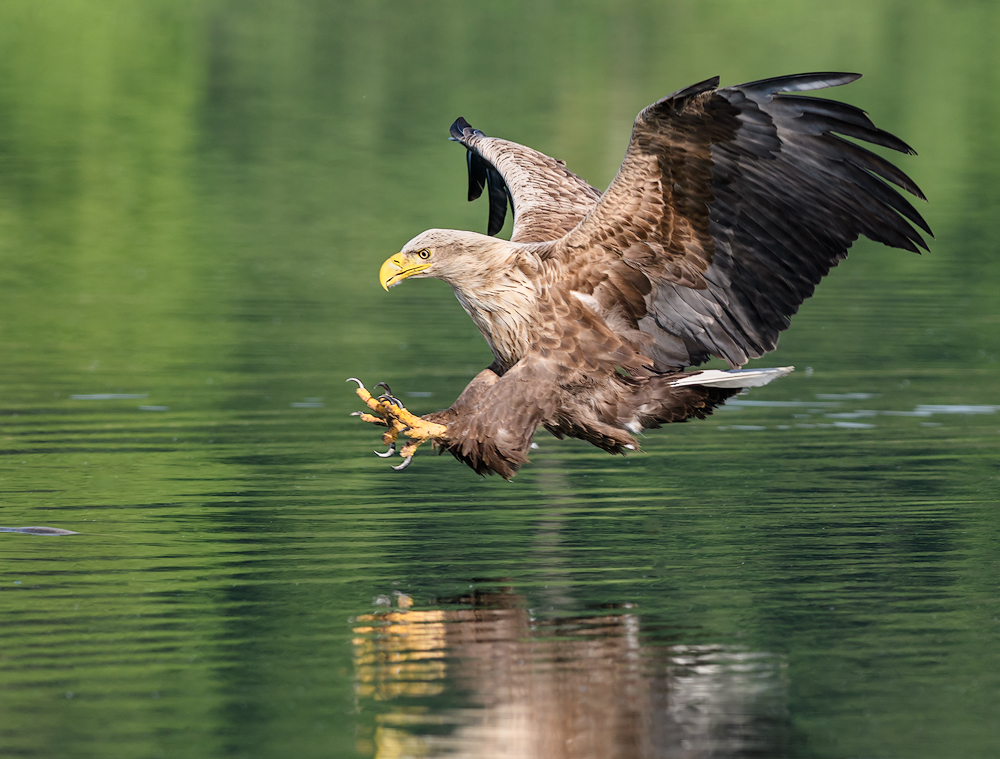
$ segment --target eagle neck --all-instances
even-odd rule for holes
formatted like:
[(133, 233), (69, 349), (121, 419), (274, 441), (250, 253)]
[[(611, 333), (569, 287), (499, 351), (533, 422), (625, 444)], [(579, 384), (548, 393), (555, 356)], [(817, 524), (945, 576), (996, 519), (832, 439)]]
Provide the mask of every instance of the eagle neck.
[(483, 334), (492, 351), (497, 365), (504, 372), (511, 368), (530, 348), (532, 326), (536, 323), (537, 291), (531, 275), (537, 266), (533, 256), (517, 244), (504, 241), (494, 241), (505, 243), (494, 247), (483, 259), (483, 265), (466, 274), (461, 281), (450, 281), (457, 299)]

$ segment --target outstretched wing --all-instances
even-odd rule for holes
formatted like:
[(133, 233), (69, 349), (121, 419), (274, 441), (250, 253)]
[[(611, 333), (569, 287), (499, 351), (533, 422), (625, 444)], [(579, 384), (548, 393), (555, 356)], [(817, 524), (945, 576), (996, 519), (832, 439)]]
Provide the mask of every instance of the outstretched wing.
[(605, 307), (614, 308), (616, 302), (656, 341), (651, 350), (659, 368), (697, 365), (714, 354), (736, 367), (775, 348), (779, 333), (829, 269), (846, 256), (849, 246), (862, 234), (888, 245), (917, 252), (927, 246), (916, 228), (931, 233), (923, 218), (890, 182), (924, 199), (914, 182), (888, 161), (840, 135), (906, 153), (914, 153), (903, 141), (875, 127), (863, 111), (847, 104), (790, 93), (841, 85), (858, 79), (858, 74), (818, 73), (782, 77), (719, 89), (717, 77), (675, 93), (644, 109), (637, 117), (626, 156), (616, 178), (589, 215), (570, 234), (550, 247), (549, 256), (565, 261), (570, 287), (595, 296)]
[(472, 127), (461, 117), (450, 127), (451, 138), (468, 148), (469, 201), (479, 198), (484, 188), (488, 188), (489, 206), (488, 235), (496, 235), (503, 226), (509, 201), (514, 214), (514, 226), (511, 240), (517, 242), (538, 242), (558, 239), (575, 227), (594, 207), (601, 193), (566, 168), (564, 163), (520, 144), (487, 136)]

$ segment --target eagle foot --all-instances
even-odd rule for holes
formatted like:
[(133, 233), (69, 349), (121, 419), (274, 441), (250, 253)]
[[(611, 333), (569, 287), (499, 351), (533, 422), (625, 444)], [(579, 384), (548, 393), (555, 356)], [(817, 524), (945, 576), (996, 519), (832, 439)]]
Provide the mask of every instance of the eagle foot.
[(354, 412), (362, 421), (390, 428), (382, 435), (382, 441), (389, 449), (385, 452), (374, 451), (376, 455), (383, 458), (391, 457), (396, 451), (396, 440), (402, 432), (409, 440), (398, 452), (403, 459), (402, 463), (391, 467), (398, 471), (405, 469), (410, 463), (418, 447), (429, 440), (439, 440), (445, 437), (447, 427), (424, 419), (409, 412), (398, 399), (393, 396), (387, 384), (381, 382), (375, 387), (382, 387), (387, 391), (376, 399), (357, 378), (351, 378), (346, 381), (355, 381), (359, 385), (355, 392), (358, 396), (374, 414)]

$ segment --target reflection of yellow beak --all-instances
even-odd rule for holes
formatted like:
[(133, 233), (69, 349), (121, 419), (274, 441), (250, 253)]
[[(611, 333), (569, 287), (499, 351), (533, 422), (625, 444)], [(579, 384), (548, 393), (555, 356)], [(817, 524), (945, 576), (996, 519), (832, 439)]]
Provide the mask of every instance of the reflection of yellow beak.
[(398, 253), (385, 261), (382, 265), (379, 272), (379, 279), (382, 286), (386, 290), (400, 282), (404, 279), (429, 268), (431, 264), (424, 262), (414, 263), (409, 257), (402, 253)]

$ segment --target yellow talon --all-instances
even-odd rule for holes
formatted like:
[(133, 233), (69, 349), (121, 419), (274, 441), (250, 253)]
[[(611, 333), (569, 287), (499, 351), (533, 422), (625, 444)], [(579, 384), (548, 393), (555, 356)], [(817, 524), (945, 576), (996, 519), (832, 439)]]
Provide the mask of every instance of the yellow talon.
[(383, 400), (375, 397), (357, 380), (359, 386), (355, 391), (358, 396), (374, 414), (364, 413), (358, 414), (363, 421), (390, 428), (382, 436), (382, 442), (390, 448), (387, 453), (376, 453), (381, 457), (391, 456), (394, 451), (396, 441), (401, 432), (410, 439), (399, 452), (404, 461), (397, 469), (405, 468), (420, 445), (429, 440), (438, 440), (444, 438), (447, 430), (447, 426), (428, 421), (414, 414), (398, 403), (395, 398)]
[(425, 441), (422, 440), (418, 441), (412, 441), (406, 444), (400, 451), (400, 456), (404, 458), (412, 457), (415, 453), (417, 448)]
[(394, 443), (397, 439), (399, 434), (402, 430), (400, 426), (393, 424), (389, 430), (382, 435), (382, 443), (388, 446)]
[(355, 391), (359, 398), (373, 411), (378, 412), (382, 412), (382, 403), (376, 399), (372, 397), (368, 390), (362, 386), (360, 386)]

